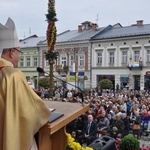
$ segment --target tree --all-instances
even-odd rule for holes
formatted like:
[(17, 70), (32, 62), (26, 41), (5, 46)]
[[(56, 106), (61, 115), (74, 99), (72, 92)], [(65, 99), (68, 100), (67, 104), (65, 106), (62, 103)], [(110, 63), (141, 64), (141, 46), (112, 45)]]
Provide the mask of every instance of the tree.
[(113, 87), (112, 81), (108, 79), (104, 79), (100, 81), (99, 84), (102, 90), (103, 89), (112, 89)]
[(50, 86), (49, 79), (50, 78), (45, 77), (44, 78), (40, 78), (38, 83), (40, 87), (47, 88)]
[(139, 140), (130, 135), (128, 135), (126, 136), (123, 138), (122, 137), (120, 144), (119, 142), (120, 148), (120, 150), (139, 150), (140, 148), (140, 142), (138, 141)]

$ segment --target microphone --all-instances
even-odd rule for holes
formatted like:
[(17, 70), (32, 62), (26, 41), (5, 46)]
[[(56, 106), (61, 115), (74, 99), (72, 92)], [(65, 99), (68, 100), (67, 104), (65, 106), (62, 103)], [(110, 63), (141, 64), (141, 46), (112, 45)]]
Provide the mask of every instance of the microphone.
[[(44, 74), (51, 75), (49, 73), (44, 71), (41, 67), (37, 67), (37, 72), (42, 73), (46, 73)], [(53, 76), (54, 78), (54, 75)]]
[(38, 67), (37, 68), (37, 72), (42, 73), (44, 73), (44, 70), (42, 68)]
[[(57, 79), (70, 85), (80, 90), (81, 94), (82, 101), (82, 105), (84, 105), (84, 101), (83, 94), (82, 90), (78, 87), (72, 84), (65, 81), (61, 79), (56, 77), (53, 75), (53, 77)], [(50, 75), (49, 73), (44, 71), (41, 67), (37, 67), (37, 72), (42, 73), (44, 73)]]

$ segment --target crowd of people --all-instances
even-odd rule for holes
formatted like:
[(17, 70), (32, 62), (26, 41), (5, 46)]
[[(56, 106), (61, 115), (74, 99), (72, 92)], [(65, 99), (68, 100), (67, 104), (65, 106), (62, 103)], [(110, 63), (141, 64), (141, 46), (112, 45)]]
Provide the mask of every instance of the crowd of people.
[[(148, 123), (150, 120), (150, 93), (147, 91), (138, 91), (134, 90), (128, 91), (120, 90), (117, 92), (111, 91), (103, 93), (96, 88), (89, 91), (83, 91), (84, 99), (84, 104), (90, 104), (90, 110), (67, 125), (67, 132), (71, 134), (76, 140), (82, 144), (86, 140), (88, 145), (95, 139), (100, 135), (107, 135), (115, 138), (119, 137), (122, 138), (130, 133), (136, 138), (140, 139), (142, 134), (148, 127)], [(54, 91), (54, 96), (53, 100), (57, 101), (68, 102), (81, 103), (82, 99), (81, 96), (81, 92), (78, 90), (69, 90), (66, 88), (60, 89), (62, 88), (56, 88)], [(87, 131), (88, 127), (88, 122), (93, 122), (95, 127), (90, 129), (91, 133), (89, 135)], [(48, 100), (48, 98), (42, 98)], [(138, 127), (134, 126), (138, 125)]]

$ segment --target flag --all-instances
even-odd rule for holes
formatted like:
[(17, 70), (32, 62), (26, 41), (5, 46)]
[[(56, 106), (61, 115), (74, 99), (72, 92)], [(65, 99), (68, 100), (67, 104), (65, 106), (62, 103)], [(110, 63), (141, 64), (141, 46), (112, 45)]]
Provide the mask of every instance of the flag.
[(142, 61), (142, 57), (140, 55), (139, 60), (140, 63)]

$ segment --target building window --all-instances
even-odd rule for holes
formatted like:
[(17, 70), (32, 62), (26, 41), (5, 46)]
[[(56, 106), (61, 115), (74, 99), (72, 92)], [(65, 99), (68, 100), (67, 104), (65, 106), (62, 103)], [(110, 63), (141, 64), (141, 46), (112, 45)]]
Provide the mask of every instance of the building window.
[(26, 60), (26, 66), (29, 67), (30, 65), (30, 57), (27, 57)]
[(65, 65), (67, 64), (66, 60), (66, 56), (62, 56), (61, 61), (62, 64)]
[(34, 66), (38, 66), (38, 61), (37, 57), (34, 57), (33, 60), (33, 64)]
[(114, 52), (109, 52), (110, 58), (110, 62), (109, 63), (113, 64), (114, 62)]
[(49, 65), (49, 61), (47, 60), (45, 60), (45, 67), (48, 67)]
[(22, 57), (20, 57), (20, 67), (23, 67), (24, 65), (24, 58)]
[(70, 58), (70, 66), (73, 66), (74, 60), (74, 55), (71, 55)]
[(150, 50), (147, 50), (147, 62), (150, 62)]
[(97, 54), (97, 64), (102, 64), (102, 54), (103, 53), (99, 52)]
[(84, 59), (85, 61), (84, 55), (80, 55), (79, 58), (79, 66), (84, 66)]
[(128, 58), (127, 57), (127, 51), (122, 51), (122, 63), (127, 63)]
[(134, 51), (134, 61), (137, 62), (139, 61), (140, 53), (140, 51)]

